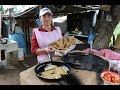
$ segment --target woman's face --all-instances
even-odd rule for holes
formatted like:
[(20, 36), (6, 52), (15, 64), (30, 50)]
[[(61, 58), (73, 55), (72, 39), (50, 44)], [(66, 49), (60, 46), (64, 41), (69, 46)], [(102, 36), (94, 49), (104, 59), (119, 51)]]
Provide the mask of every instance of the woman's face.
[(42, 15), (40, 19), (43, 25), (48, 26), (52, 24), (52, 15), (48, 13), (44, 14), (43, 17)]

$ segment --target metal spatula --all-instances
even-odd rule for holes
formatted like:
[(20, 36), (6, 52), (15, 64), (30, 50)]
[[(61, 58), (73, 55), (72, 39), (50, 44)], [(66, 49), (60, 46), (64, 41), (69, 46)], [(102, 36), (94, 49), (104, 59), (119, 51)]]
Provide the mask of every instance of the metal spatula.
[(94, 38), (95, 38), (93, 34), (92, 30), (91, 28), (88, 39), (88, 44), (90, 44), (90, 54), (92, 54), (92, 46)]
[(48, 57), (51, 62), (52, 60), (51, 55), (52, 54), (48, 53)]

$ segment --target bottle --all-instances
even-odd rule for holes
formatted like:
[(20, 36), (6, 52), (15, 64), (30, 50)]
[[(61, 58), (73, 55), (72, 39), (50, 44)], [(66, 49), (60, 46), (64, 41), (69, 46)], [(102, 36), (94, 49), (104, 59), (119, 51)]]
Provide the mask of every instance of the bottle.
[(77, 26), (75, 29), (75, 33), (77, 34), (79, 30)]

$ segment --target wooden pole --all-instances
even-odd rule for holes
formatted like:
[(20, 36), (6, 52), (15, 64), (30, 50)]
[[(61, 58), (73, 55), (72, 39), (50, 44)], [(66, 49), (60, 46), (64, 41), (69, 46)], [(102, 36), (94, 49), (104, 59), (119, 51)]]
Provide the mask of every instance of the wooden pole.
[[(0, 11), (0, 40), (2, 38), (1, 31), (1, 30), (2, 24), (1, 26), (2, 19), (1, 21), (2, 17), (2, 13)], [(0, 62), (1, 62), (1, 49), (0, 51)], [(1, 63), (0, 63), (0, 67), (1, 67)]]
[(1, 25), (2, 19), (2, 12), (0, 12), (0, 36), (1, 38), (1, 33), (2, 23)]
[(11, 12), (11, 8), (9, 9), (10, 21), (10, 33), (14, 33), (12, 31), (12, 19)]

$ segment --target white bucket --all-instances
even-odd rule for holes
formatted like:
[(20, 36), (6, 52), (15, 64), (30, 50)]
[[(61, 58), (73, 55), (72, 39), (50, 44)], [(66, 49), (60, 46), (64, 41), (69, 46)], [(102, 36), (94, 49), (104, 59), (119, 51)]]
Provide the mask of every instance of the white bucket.
[(18, 51), (18, 57), (19, 61), (24, 60), (24, 52), (23, 48), (19, 48)]
[(2, 60), (1, 66), (6, 66), (7, 64), (7, 60)]

